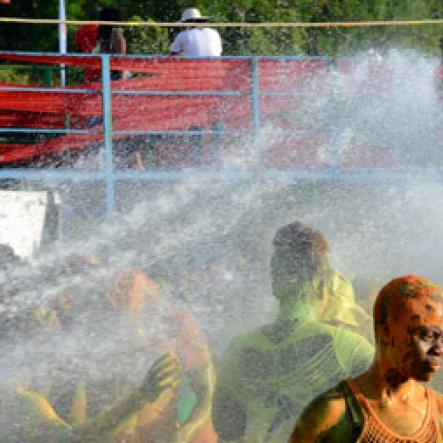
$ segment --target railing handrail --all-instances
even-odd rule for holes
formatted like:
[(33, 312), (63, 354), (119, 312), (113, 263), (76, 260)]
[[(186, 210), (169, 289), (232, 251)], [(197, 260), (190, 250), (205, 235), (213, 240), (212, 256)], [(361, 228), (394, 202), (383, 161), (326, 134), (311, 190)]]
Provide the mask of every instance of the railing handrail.
[[(325, 60), (348, 59), (352, 57), (310, 56), (312, 55), (280, 55), (271, 56), (247, 55), (249, 56), (235, 55), (207, 56), (174, 56), (163, 54), (107, 54), (112, 58), (125, 58), (129, 59), (133, 58), (150, 59), (170, 59), (179, 60), (183, 59), (188, 60), (231, 60), (248, 61), (252, 58), (263, 60)], [(67, 57), (92, 58), (102, 57), (100, 56), (104, 54), (70, 52), (66, 54), (61, 54), (57, 52), (20, 51), (0, 51), (0, 60), (2, 55), (32, 56)]]
[[(111, 89), (110, 72), (111, 59), (171, 59), (171, 56), (164, 56), (140, 54), (121, 55), (68, 53), (62, 57), (99, 58), (102, 66), (101, 88), (76, 88), (21, 86), (0, 87), (0, 91), (41, 92), (84, 94), (100, 94), (102, 99), (102, 121), (103, 125), (102, 129), (37, 128), (0, 128), (0, 133), (35, 133), (58, 134), (103, 134), (104, 143), (103, 156), (103, 169), (98, 171), (62, 170), (57, 171), (39, 170), (0, 169), (0, 178), (18, 178), (64, 180), (104, 180), (106, 184), (106, 205), (108, 213), (114, 212), (114, 184), (116, 180), (166, 180), (190, 178), (212, 180), (217, 178), (247, 179), (256, 178), (258, 173), (263, 180), (361, 180), (365, 181), (394, 180), (405, 180), (412, 175), (420, 176), (424, 172), (427, 178), (432, 177), (439, 180), (443, 174), (443, 169), (435, 168), (430, 175), (430, 170), (412, 169), (352, 168), (352, 170), (340, 168), (340, 164), (319, 170), (294, 170), (290, 171), (263, 169), (258, 138), (261, 125), (260, 106), (260, 96), (291, 97), (290, 93), (282, 93), (267, 91), (260, 91), (259, 71), (260, 61), (324, 61), (328, 63), (351, 59), (347, 57), (336, 58), (317, 56), (232, 56), (210, 57), (177, 57), (173, 60), (233, 60), (249, 63), (249, 90), (245, 91), (147, 91)], [(112, 126), (112, 95), (160, 95), (191, 96), (250, 97), (251, 135), (256, 148), (256, 157), (252, 171), (161, 171), (114, 171), (112, 138), (113, 134), (124, 135), (185, 135), (189, 136), (202, 135), (235, 135), (245, 132), (224, 130), (177, 130), (173, 131), (137, 130), (115, 130)], [(0, 51), (0, 60), (3, 55), (61, 57), (60, 53), (40, 52), (24, 52)], [(13, 69), (14, 65), (0, 64), (0, 68)], [(57, 70), (56, 66), (49, 65), (52, 70)], [(295, 96), (306, 93), (294, 92)]]

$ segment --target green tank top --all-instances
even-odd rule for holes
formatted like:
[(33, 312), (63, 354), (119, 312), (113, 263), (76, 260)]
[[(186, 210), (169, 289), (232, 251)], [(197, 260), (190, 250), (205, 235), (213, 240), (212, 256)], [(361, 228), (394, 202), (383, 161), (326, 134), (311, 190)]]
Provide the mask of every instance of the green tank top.
[(316, 396), (337, 384), (340, 380), (356, 375), (366, 369), (372, 361), (373, 348), (365, 338), (348, 330), (335, 326), (314, 322), (294, 325), (292, 332), (282, 332), (274, 325), (262, 328), (235, 340), (229, 348), (219, 374), (220, 388), (246, 407), (247, 419), (245, 443), (278, 443), (287, 441), (296, 420), (303, 410)]

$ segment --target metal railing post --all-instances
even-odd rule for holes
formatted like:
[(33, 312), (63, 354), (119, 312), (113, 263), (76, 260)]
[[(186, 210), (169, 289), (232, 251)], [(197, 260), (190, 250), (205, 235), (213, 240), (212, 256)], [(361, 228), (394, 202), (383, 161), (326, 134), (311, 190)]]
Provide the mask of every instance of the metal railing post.
[(114, 210), (114, 188), (113, 165), (112, 138), (112, 96), (110, 70), (110, 55), (106, 54), (101, 54), (101, 61), (102, 83), (102, 115), (103, 121), (104, 153), (104, 162), (106, 186), (106, 211), (109, 216)]
[(257, 57), (251, 57), (250, 60), (251, 93), (251, 113), (252, 135), (252, 143), (254, 148), (255, 154), (255, 166), (257, 170), (261, 168), (262, 157), (261, 154), (261, 149), (259, 145), (258, 140), (260, 125), (260, 108), (259, 85), (259, 75), (257, 61)]

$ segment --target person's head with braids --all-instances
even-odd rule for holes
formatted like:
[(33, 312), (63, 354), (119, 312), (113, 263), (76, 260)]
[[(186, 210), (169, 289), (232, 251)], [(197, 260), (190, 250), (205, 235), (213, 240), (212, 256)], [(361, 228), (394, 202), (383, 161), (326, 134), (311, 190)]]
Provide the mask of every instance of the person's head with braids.
[(422, 277), (414, 275), (409, 275), (393, 279), (381, 289), (374, 304), (374, 327), (377, 346), (377, 357), (381, 365), (385, 378), (411, 378), (421, 381), (428, 381), (440, 367), (440, 358), (443, 351), (443, 290), (435, 283)]
[(297, 221), (280, 228), (276, 233), (273, 240), (274, 251), (271, 261), (271, 272), (273, 293), (284, 309), (295, 308), (302, 315), (312, 316), (311, 314), (318, 314), (319, 308), (323, 303), (323, 293), (320, 288), (329, 266), (327, 255), (329, 248), (327, 241), (321, 233)]

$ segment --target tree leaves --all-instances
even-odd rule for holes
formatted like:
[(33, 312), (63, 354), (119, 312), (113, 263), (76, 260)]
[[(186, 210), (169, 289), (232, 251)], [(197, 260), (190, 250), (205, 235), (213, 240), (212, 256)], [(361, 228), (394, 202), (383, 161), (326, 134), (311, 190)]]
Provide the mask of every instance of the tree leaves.
[[(357, 28), (323, 28), (319, 29), (277, 28), (260, 29), (240, 28), (221, 28), (225, 54), (251, 55), (340, 55), (375, 47), (404, 46), (439, 54), (439, 40), (442, 34), (439, 26), (420, 26)], [(203, 15), (210, 15), (215, 22), (316, 22), (427, 19), (443, 18), (443, 3), (438, 0), (232, 0), (213, 0), (209, 5), (201, 0), (197, 0), (191, 5), (199, 8)], [(36, 51), (58, 51), (57, 25), (3, 24), (0, 36), (0, 49), (5, 50)], [(165, 2), (158, 0), (120, 0), (118, 5), (126, 19), (152, 20), (158, 22), (179, 20), (183, 10), (190, 5), (188, 0), (172, 0)], [(126, 29), (130, 53), (167, 53), (171, 39), (178, 30), (172, 29), (153, 28)], [(5, 16), (23, 17), (56, 18), (58, 2), (42, 0), (13, 0), (10, 5), (0, 5), (0, 15)], [(94, 17), (99, 9), (111, 2), (102, 0), (92, 3), (85, 0), (68, 0), (67, 5), (68, 17), (72, 19), (89, 19)], [(70, 51), (76, 51), (73, 41), (77, 27), (69, 26)]]

